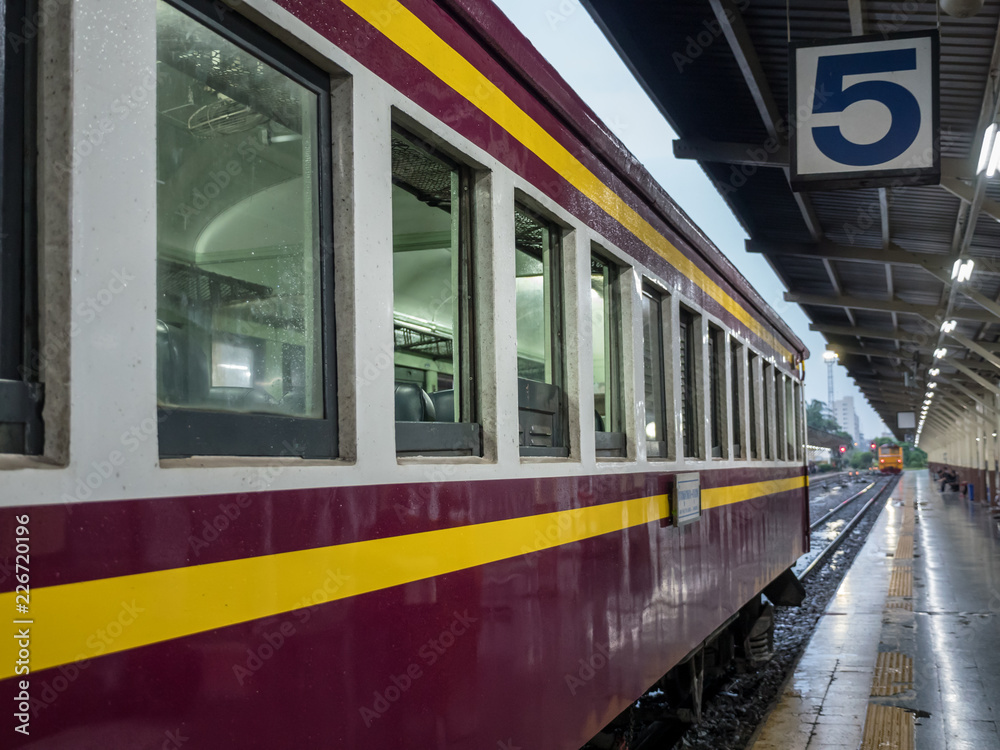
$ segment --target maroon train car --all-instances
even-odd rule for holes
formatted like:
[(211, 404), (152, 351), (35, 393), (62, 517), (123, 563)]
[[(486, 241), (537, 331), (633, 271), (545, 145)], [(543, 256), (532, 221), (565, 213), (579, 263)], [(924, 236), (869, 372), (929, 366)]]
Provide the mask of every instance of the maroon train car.
[(7, 3), (4, 120), (4, 183), (24, 186), (17, 245), (4, 244), (0, 273), (16, 268), (25, 282), (0, 312), (0, 607), (12, 625), (0, 661), (7, 707), (3, 746), (30, 748), (509, 748), (576, 749), (685, 658), (721, 638), (741, 640), (762, 615), (761, 595), (808, 547), (801, 342), (494, 6), (465, 0), (156, 0), (77, 0), (63, 4)]

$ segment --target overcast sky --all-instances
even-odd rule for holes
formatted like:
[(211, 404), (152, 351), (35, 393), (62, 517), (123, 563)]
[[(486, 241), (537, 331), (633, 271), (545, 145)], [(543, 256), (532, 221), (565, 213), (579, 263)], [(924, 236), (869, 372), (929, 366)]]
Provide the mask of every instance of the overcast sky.
[[(808, 330), (808, 320), (799, 306), (783, 302), (784, 286), (761, 255), (747, 253), (743, 247), (747, 236), (717, 191), (696, 162), (673, 158), (672, 147), (675, 134), (577, 0), (493, 0), (661, 184), (786, 321), (812, 352), (806, 364), (806, 399), (827, 401), (827, 365), (821, 360), (826, 343), (820, 334)], [(834, 369), (835, 398), (853, 396), (863, 435), (868, 439), (882, 435), (886, 427), (839, 364)]]

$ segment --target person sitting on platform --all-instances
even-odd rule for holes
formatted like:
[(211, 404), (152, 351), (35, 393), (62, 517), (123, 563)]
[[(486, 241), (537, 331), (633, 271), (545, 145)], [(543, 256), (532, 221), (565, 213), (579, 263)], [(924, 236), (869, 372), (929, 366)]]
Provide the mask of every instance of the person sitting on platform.
[(957, 491), (958, 487), (958, 479), (957, 475), (953, 470), (946, 466), (938, 473), (941, 480), (941, 485), (940, 492), (946, 492), (946, 485), (950, 485), (952, 491)]

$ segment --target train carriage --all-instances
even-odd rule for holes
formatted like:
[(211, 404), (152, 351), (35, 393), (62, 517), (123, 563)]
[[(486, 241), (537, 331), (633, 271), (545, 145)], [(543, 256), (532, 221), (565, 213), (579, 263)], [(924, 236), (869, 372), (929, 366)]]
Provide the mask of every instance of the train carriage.
[(578, 748), (647, 688), (713, 639), (761, 618), (761, 591), (779, 581), (808, 545), (801, 342), (494, 6), (462, 0), (77, 1), (64, 4), (7, 3), (3, 109), (4, 191), (0, 303), (0, 600), (15, 633), (0, 650), (0, 679), (16, 710), (4, 730), (12, 747), (302, 747)]

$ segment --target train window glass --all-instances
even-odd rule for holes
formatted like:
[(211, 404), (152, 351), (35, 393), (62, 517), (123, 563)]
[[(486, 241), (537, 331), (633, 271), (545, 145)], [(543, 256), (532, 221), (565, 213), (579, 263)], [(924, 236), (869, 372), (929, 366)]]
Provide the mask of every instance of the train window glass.
[(758, 404), (758, 385), (760, 377), (759, 372), (760, 368), (759, 357), (753, 351), (748, 351), (747, 372), (747, 393), (749, 417), (749, 447), (751, 459), (759, 459), (758, 445), (760, 424)]
[(398, 454), (481, 455), (480, 426), (475, 423), (475, 392), (472, 323), (472, 231), (471, 171), (406, 133), (395, 129), (392, 134), (393, 307), (395, 366), (396, 445)]
[(709, 387), (711, 443), (711, 457), (723, 457), (725, 453), (724, 444), (727, 438), (724, 422), (726, 410), (725, 397), (725, 337), (722, 329), (709, 325), (708, 347)]
[(763, 456), (765, 460), (771, 460), (775, 458), (774, 448), (773, 423), (774, 396), (773, 385), (773, 369), (771, 365), (765, 362), (762, 366), (763, 404), (763, 425), (764, 447)]
[(625, 454), (625, 437), (623, 429), (622, 398), (621, 323), (620, 297), (618, 291), (618, 267), (597, 254), (591, 254), (591, 305), (593, 356), (593, 372), (596, 451), (598, 456), (621, 456)]
[(519, 406), (520, 451), (522, 455), (568, 456), (566, 395), (564, 389), (562, 312), (561, 233), (558, 227), (519, 204), (515, 207), (515, 270), (517, 361)]
[(793, 397), (793, 387), (791, 378), (787, 377), (783, 377), (783, 397), (785, 405), (784, 411), (785, 425), (785, 434), (786, 460), (795, 460), (796, 456), (795, 443), (796, 430), (795, 427), (795, 411)]
[(39, 382), (40, 359), (37, 336), (37, 281), (34, 228), (35, 224), (34, 145), (35, 119), (34, 93), (36, 37), (24, 33), (24, 20), (34, 16), (36, 3), (19, 0), (8, 0), (3, 6), (0, 23), (5, 31), (10, 24), (11, 32), (2, 34), (6, 48), (0, 64), (0, 150), (3, 166), (3, 188), (0, 203), (0, 360), (0, 453), (40, 454), (43, 449), (41, 408), (43, 387)]
[(642, 293), (643, 317), (643, 357), (646, 450), (648, 458), (666, 458), (667, 449), (664, 377), (662, 297), (652, 289), (644, 288)]
[(742, 352), (744, 348), (733, 338), (730, 347), (731, 415), (731, 421), (733, 440), (733, 458), (744, 458), (743, 448), (744, 442), (743, 438), (744, 422), (740, 389), (742, 380), (741, 375), (743, 368)]
[(678, 350), (680, 370), (681, 445), (684, 457), (700, 457), (697, 424), (698, 403), (696, 345), (698, 318), (690, 311), (681, 307), (679, 314), (679, 333)]
[(803, 416), (802, 411), (803, 407), (801, 385), (797, 380), (794, 384), (794, 395), (793, 395), (795, 411), (796, 458), (796, 460), (803, 460), (805, 453), (805, 442), (803, 434)]
[(158, 184), (157, 303), (158, 402), (161, 411), (160, 452), (165, 456), (198, 454), (331, 456), (335, 454), (334, 382), (329, 220), (329, 78), (325, 73), (276, 42), (237, 14), (227, 14), (224, 25), (207, 5), (157, 2), (157, 180)]
[(770, 403), (774, 406), (774, 457), (781, 462), (785, 457), (785, 400), (783, 382), (786, 377), (779, 372), (777, 367), (772, 367), (774, 395)]

